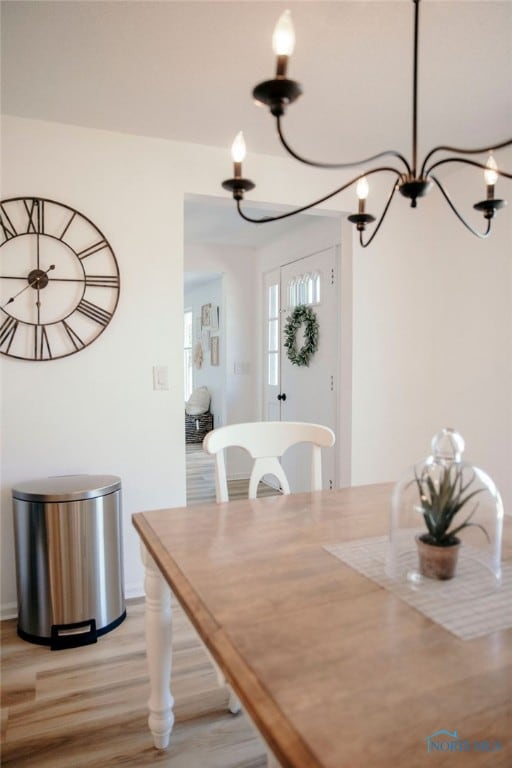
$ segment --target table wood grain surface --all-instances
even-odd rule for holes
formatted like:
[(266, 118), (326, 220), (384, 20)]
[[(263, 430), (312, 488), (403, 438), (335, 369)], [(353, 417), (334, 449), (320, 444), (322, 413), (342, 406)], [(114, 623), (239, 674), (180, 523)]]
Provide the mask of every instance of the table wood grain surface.
[[(251, 717), (282, 765), (299, 768), (420, 768), (424, 766), (512, 766), (512, 630), (497, 632), (472, 641), (462, 641), (324, 550), (324, 546), (388, 533), (392, 485), (387, 484), (137, 513), (132, 521), (156, 564)], [(456, 733), (460, 751), (427, 751), (427, 738), (441, 729)], [(503, 560), (512, 560), (512, 519), (505, 524)]]

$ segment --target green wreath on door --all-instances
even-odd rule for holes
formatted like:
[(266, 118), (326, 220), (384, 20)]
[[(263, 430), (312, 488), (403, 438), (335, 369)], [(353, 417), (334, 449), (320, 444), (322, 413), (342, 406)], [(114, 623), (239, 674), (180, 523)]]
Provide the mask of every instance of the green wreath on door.
[[(293, 365), (302, 366), (309, 366), (309, 361), (318, 348), (319, 326), (316, 315), (312, 309), (305, 305), (298, 305), (287, 318), (284, 330), (284, 345), (287, 351), (287, 357)], [(304, 325), (304, 342), (302, 347), (298, 349), (296, 340), (297, 332), (302, 325)]]

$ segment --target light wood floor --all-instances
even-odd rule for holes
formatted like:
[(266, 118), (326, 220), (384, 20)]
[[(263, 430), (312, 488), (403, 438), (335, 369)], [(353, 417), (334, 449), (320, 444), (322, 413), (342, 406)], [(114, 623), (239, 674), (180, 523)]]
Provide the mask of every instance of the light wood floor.
[[(214, 457), (204, 452), (200, 445), (187, 445), (186, 453), (187, 467), (187, 504), (215, 502), (215, 488)], [(230, 500), (247, 497), (248, 491), (248, 480), (229, 480), (228, 487)], [(258, 487), (258, 496), (276, 495), (276, 490), (261, 482)]]
[(117, 629), (98, 639), (98, 644), (54, 652), (45, 647), (27, 643), (16, 637), (16, 620), (2, 622), (0, 627), (2, 647), (2, 765), (20, 768), (102, 768), (106, 766), (166, 766), (173, 768), (264, 768), (265, 752), (262, 741), (244, 714), (232, 716), (227, 709), (228, 694), (226, 688), (218, 688), (213, 668), (193, 629), (179, 606), (175, 608), (172, 685), (176, 720), (169, 749), (161, 752), (154, 749), (147, 725), (147, 701), (149, 692), (144, 644), (143, 603), (128, 602), (126, 620)]
[[(172, 686), (176, 720), (169, 749), (163, 753), (154, 749), (147, 726), (147, 701), (149, 694), (144, 642), (143, 599), (127, 603), (127, 620), (116, 629), (99, 639), (97, 644), (56, 652), (18, 639), (15, 620), (0, 622), (0, 636), (2, 648), (2, 692), (1, 705), (2, 765), (20, 768), (103, 768), (107, 766), (135, 766), (159, 765), (171, 768), (262, 768), (266, 765), (264, 744), (244, 714), (232, 716), (227, 709), (228, 689), (218, 687), (214, 670), (192, 627), (180, 607), (175, 603)], [(187, 503), (215, 500), (213, 460), (198, 448), (187, 450)], [(247, 480), (230, 484), (230, 497), (247, 495)], [(262, 485), (261, 493), (276, 493)]]

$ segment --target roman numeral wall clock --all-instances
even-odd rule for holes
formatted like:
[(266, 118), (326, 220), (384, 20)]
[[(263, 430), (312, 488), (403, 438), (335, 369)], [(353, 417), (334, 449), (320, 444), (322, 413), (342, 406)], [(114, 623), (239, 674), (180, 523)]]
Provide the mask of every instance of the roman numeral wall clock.
[(120, 279), (118, 265), (112, 248), (102, 232), (84, 215), (64, 204), (39, 197), (17, 197), (0, 201), (0, 353), (13, 358), (36, 361), (54, 360), (79, 352), (97, 339), (111, 321), (119, 301)]

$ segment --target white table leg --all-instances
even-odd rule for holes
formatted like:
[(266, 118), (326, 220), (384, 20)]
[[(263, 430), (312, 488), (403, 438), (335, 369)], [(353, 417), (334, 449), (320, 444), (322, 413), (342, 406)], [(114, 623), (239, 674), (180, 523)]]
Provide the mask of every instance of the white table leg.
[(172, 622), (171, 599), (170, 590), (152, 558), (142, 544), (142, 558), (145, 568), (145, 624), (146, 646), (150, 685), (149, 712), (148, 724), (154, 740), (155, 747), (159, 749), (167, 749), (174, 720), (173, 708), (174, 700), (170, 691)]
[(241, 710), (241, 704), (238, 698), (226, 681), (224, 675), (218, 666), (210, 652), (203, 642), (203, 647), (211, 662), (215, 670), (218, 687), (222, 687), (227, 686), (229, 694), (228, 707), (229, 711), (233, 714), (238, 714)]
[(233, 714), (238, 714), (241, 710), (241, 704), (238, 698), (231, 688), (229, 686), (229, 696), (228, 707), (229, 711)]

